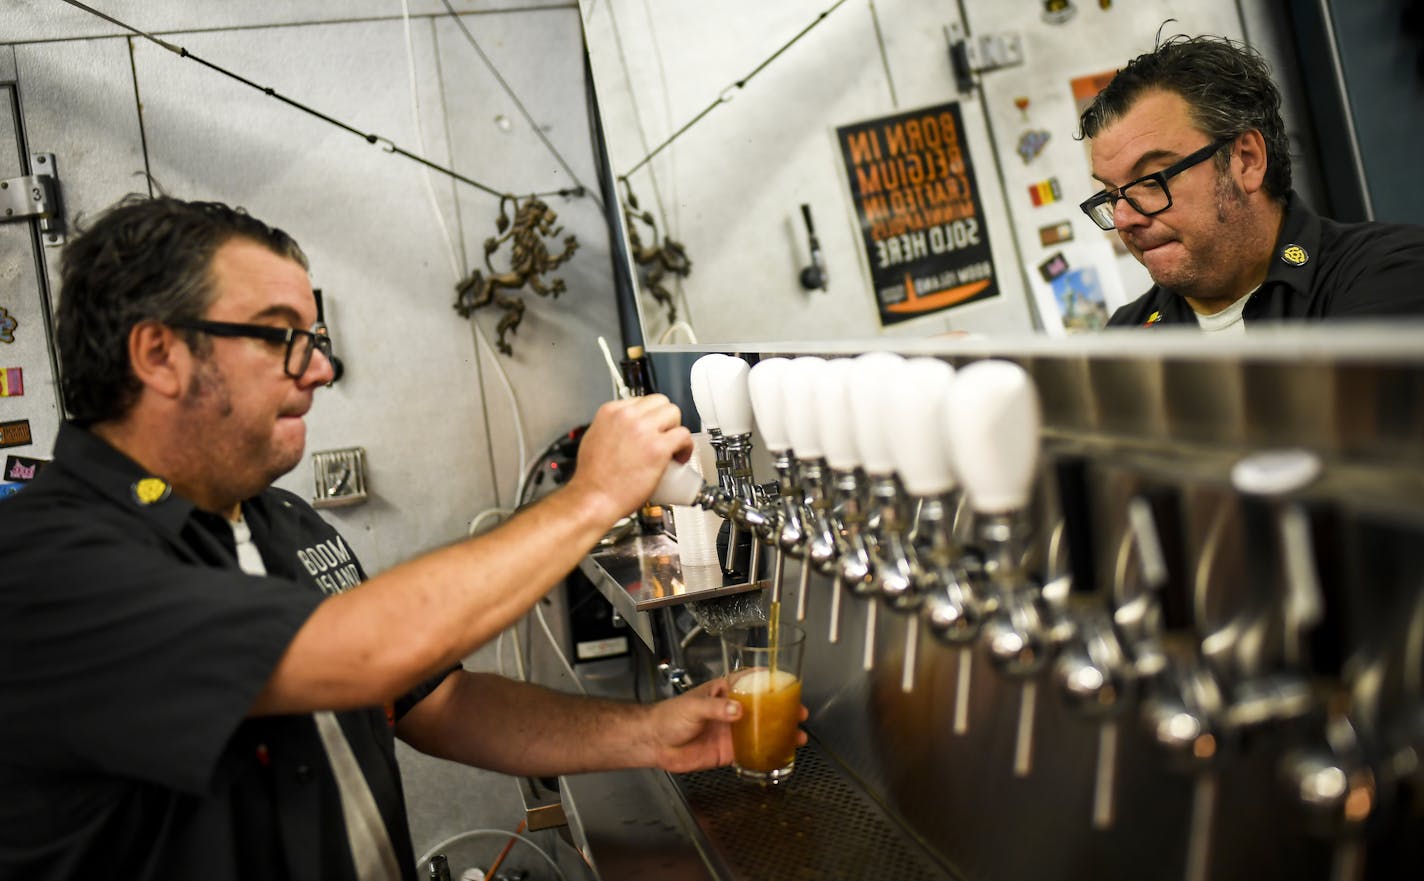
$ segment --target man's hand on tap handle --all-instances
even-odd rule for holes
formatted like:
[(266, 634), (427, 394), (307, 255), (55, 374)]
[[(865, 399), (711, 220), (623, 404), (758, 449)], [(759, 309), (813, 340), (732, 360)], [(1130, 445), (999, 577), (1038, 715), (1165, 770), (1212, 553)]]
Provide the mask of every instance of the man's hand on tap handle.
[(611, 523), (637, 508), (647, 500), (671, 460), (686, 462), (693, 450), (690, 432), (682, 425), (681, 411), (664, 394), (653, 394), (608, 402), (600, 407), (581, 442), (576, 470), (568, 486), (586, 495), (590, 503)]

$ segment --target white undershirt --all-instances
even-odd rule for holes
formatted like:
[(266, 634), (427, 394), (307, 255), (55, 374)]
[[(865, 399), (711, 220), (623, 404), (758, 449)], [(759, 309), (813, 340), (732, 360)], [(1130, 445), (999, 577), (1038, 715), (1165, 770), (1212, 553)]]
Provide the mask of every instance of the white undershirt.
[(1234, 335), (1244, 335), (1246, 331), (1246, 325), (1243, 319), (1243, 312), (1246, 305), (1259, 286), (1240, 298), (1227, 308), (1213, 315), (1195, 314), (1200, 327), (1204, 333), (1218, 333)]

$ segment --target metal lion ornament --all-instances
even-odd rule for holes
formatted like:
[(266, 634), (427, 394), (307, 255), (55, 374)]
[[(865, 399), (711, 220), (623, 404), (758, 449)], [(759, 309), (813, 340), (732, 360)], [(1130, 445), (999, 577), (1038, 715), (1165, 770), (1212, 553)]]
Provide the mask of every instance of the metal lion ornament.
[[(658, 304), (666, 309), (669, 323), (676, 322), (677, 312), (673, 295), (663, 281), (670, 276), (685, 278), (690, 274), (692, 263), (681, 243), (659, 234), (653, 213), (642, 210), (626, 179), (624, 179), (624, 206), (626, 227), (631, 254), (638, 268), (640, 286), (650, 294)], [(645, 245), (638, 229), (639, 222), (647, 227), (652, 240), (651, 245)]]
[[(507, 356), (514, 353), (505, 335), (515, 333), (522, 320), (525, 307), (524, 301), (512, 293), (528, 287), (541, 296), (557, 297), (567, 289), (564, 280), (544, 277), (569, 259), (579, 247), (576, 237), (570, 234), (563, 239), (563, 253), (552, 256), (544, 240), (558, 237), (562, 231), (557, 214), (536, 196), (529, 196), (517, 208), (512, 225), (508, 213), (509, 206), (516, 204), (516, 197), (507, 194), (500, 199), (500, 213), (496, 222), (498, 235), (484, 241), (484, 261), (487, 271), (478, 269), (456, 286), (455, 310), (463, 317), (469, 318), (476, 309), (493, 304), (502, 308), (503, 314), (497, 326), (497, 349)], [(508, 269), (502, 272), (495, 269), (491, 257), (506, 243), (510, 244)]]

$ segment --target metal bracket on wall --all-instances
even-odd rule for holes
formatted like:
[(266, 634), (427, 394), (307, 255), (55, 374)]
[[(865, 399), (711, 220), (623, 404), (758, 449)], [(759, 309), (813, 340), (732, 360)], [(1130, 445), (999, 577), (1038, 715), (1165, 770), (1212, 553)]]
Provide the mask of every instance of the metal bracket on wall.
[(1012, 32), (982, 35), (972, 38), (968, 37), (959, 23), (952, 23), (947, 28), (952, 66), (959, 91), (963, 93), (972, 90), (976, 74), (1023, 65), (1025, 60), (1023, 40), (1020, 34)]
[(56, 247), (64, 244), (65, 234), (58, 179), (54, 155), (49, 153), (31, 153), (32, 174), (0, 181), (0, 222), (8, 222), (37, 219), (45, 247)]
[(360, 447), (313, 452), (313, 473), (315, 485), (315, 497), (312, 502), (315, 508), (329, 508), (355, 505), (367, 501), (365, 449)]

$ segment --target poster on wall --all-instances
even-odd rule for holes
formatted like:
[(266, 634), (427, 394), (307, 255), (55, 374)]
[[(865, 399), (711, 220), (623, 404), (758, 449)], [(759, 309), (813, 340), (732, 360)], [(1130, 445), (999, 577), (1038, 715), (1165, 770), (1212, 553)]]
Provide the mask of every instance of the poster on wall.
[(949, 103), (838, 127), (837, 132), (882, 327), (1000, 295), (976, 178), (964, 138), (962, 116), (957, 102)]

